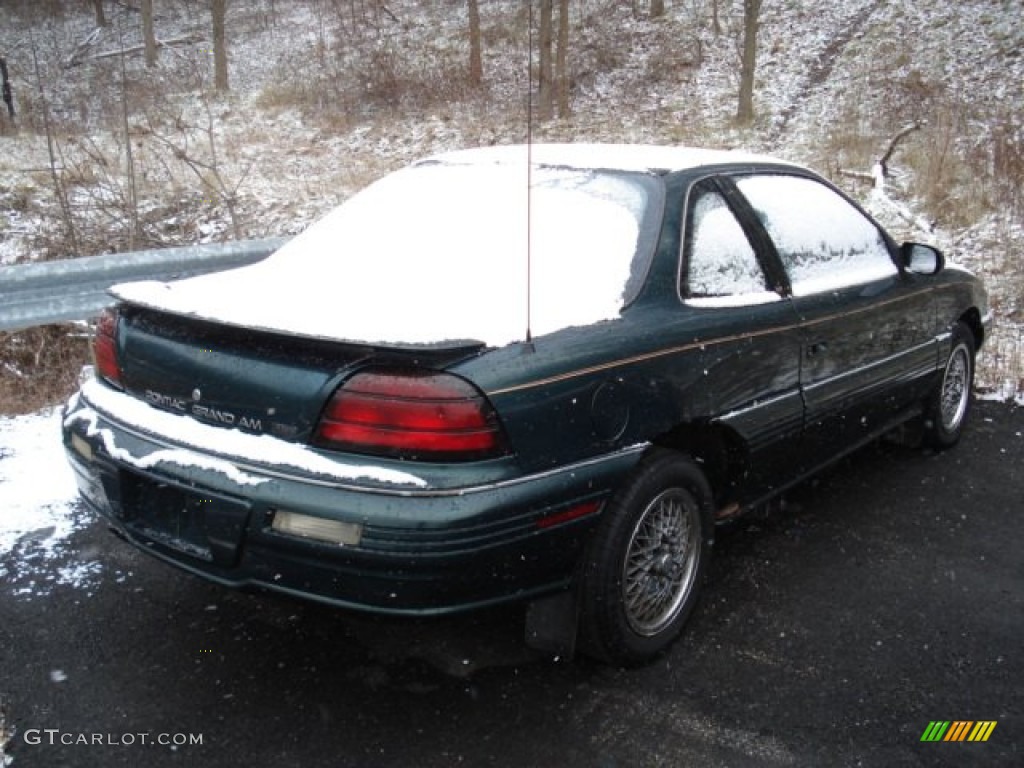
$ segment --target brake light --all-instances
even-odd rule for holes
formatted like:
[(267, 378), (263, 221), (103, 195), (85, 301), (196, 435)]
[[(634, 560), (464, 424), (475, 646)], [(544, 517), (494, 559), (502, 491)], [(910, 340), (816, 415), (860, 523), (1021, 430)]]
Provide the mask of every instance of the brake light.
[(364, 372), (355, 375), (334, 393), (322, 416), (316, 430), (316, 442), (327, 448), (421, 460), (468, 460), (488, 458), (506, 453), (505, 439), (492, 406), (474, 386), (455, 376), (443, 373), (398, 373)]
[(97, 320), (93, 342), (93, 357), (97, 375), (110, 384), (120, 389), (122, 374), (117, 355), (117, 332), (119, 320), (119, 316), (116, 310), (105, 310)]

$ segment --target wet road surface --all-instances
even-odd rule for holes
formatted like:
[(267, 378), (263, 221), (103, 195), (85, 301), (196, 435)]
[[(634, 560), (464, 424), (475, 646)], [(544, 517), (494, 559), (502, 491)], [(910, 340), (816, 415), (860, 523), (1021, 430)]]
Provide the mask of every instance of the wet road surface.
[[(868, 447), (818, 480), (795, 490), (771, 515), (759, 515), (720, 535), (705, 593), (683, 637), (666, 656), (641, 669), (623, 670), (538, 655), (522, 646), (522, 612), (509, 609), (456, 620), (414, 622), (373, 620), (279, 597), (231, 592), (162, 565), (114, 538), (98, 522), (75, 534), (64, 567), (99, 560), (103, 569), (87, 588), (55, 586), (42, 596), (11, 580), (0, 586), (0, 697), (17, 732), (7, 750), (15, 766), (191, 766), (409, 768), (500, 766), (624, 768), (638, 766), (1024, 766), (1024, 409), (979, 402), (961, 445), (943, 454), (885, 444)], [(926, 727), (935, 720), (997, 722), (985, 743), (921, 742)]]

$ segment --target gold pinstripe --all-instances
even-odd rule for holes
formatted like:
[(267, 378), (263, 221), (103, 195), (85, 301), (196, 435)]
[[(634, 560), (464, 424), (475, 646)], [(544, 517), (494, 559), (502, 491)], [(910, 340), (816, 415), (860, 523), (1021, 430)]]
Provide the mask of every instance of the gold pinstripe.
[(847, 317), (873, 310), (879, 307), (915, 298), (922, 295), (954, 287), (947, 285), (925, 288), (903, 296), (896, 297), (861, 308), (839, 312), (811, 320), (798, 322), (766, 329), (674, 346), (575, 370), (525, 383), (493, 390), (486, 393), (489, 397), (522, 391), (604, 371), (676, 354), (697, 348), (715, 346), (800, 329), (808, 328), (843, 317)]

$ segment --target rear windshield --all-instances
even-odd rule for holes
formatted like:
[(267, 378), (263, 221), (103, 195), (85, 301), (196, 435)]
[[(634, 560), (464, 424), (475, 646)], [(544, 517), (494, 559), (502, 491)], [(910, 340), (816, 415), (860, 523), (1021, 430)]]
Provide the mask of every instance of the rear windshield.
[(480, 307), (513, 311), (525, 306), (528, 254), (535, 334), (612, 317), (637, 294), (652, 257), (661, 191), (660, 181), (654, 176), (559, 168), (535, 168), (530, 179), (532, 193), (528, 201), (526, 167), (426, 164), (399, 171), (371, 185), (285, 246), (270, 259), (310, 274), (331, 273), (373, 292), (377, 299), (421, 305), (424, 291), (432, 295), (438, 306), (464, 306), (467, 291), (487, 297)]
[(118, 295), (126, 301), (233, 325), (325, 339), (388, 344), (430, 344), (465, 340), (498, 346), (526, 339), (528, 326), (534, 338), (563, 329), (613, 319), (638, 292), (652, 257), (664, 197), (658, 176), (556, 168), (535, 168), (528, 197), (525, 164), (468, 165), (429, 163), (399, 171), (366, 188), (267, 259), (247, 267), (166, 284), (140, 283), (117, 287)]

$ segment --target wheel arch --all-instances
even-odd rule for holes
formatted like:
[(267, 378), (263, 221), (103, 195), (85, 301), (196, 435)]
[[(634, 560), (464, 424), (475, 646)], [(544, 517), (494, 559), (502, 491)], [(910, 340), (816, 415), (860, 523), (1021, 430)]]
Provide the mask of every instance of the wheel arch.
[(693, 459), (703, 472), (711, 489), (716, 510), (726, 505), (730, 500), (736, 479), (741, 476), (747, 462), (747, 452), (744, 442), (736, 432), (722, 424), (708, 423), (682, 423), (652, 440), (652, 445), (687, 455)]
[(974, 345), (976, 351), (980, 349), (985, 339), (984, 325), (982, 321), (980, 311), (975, 307), (971, 307), (958, 318), (958, 322), (961, 322), (969, 328), (974, 338)]

